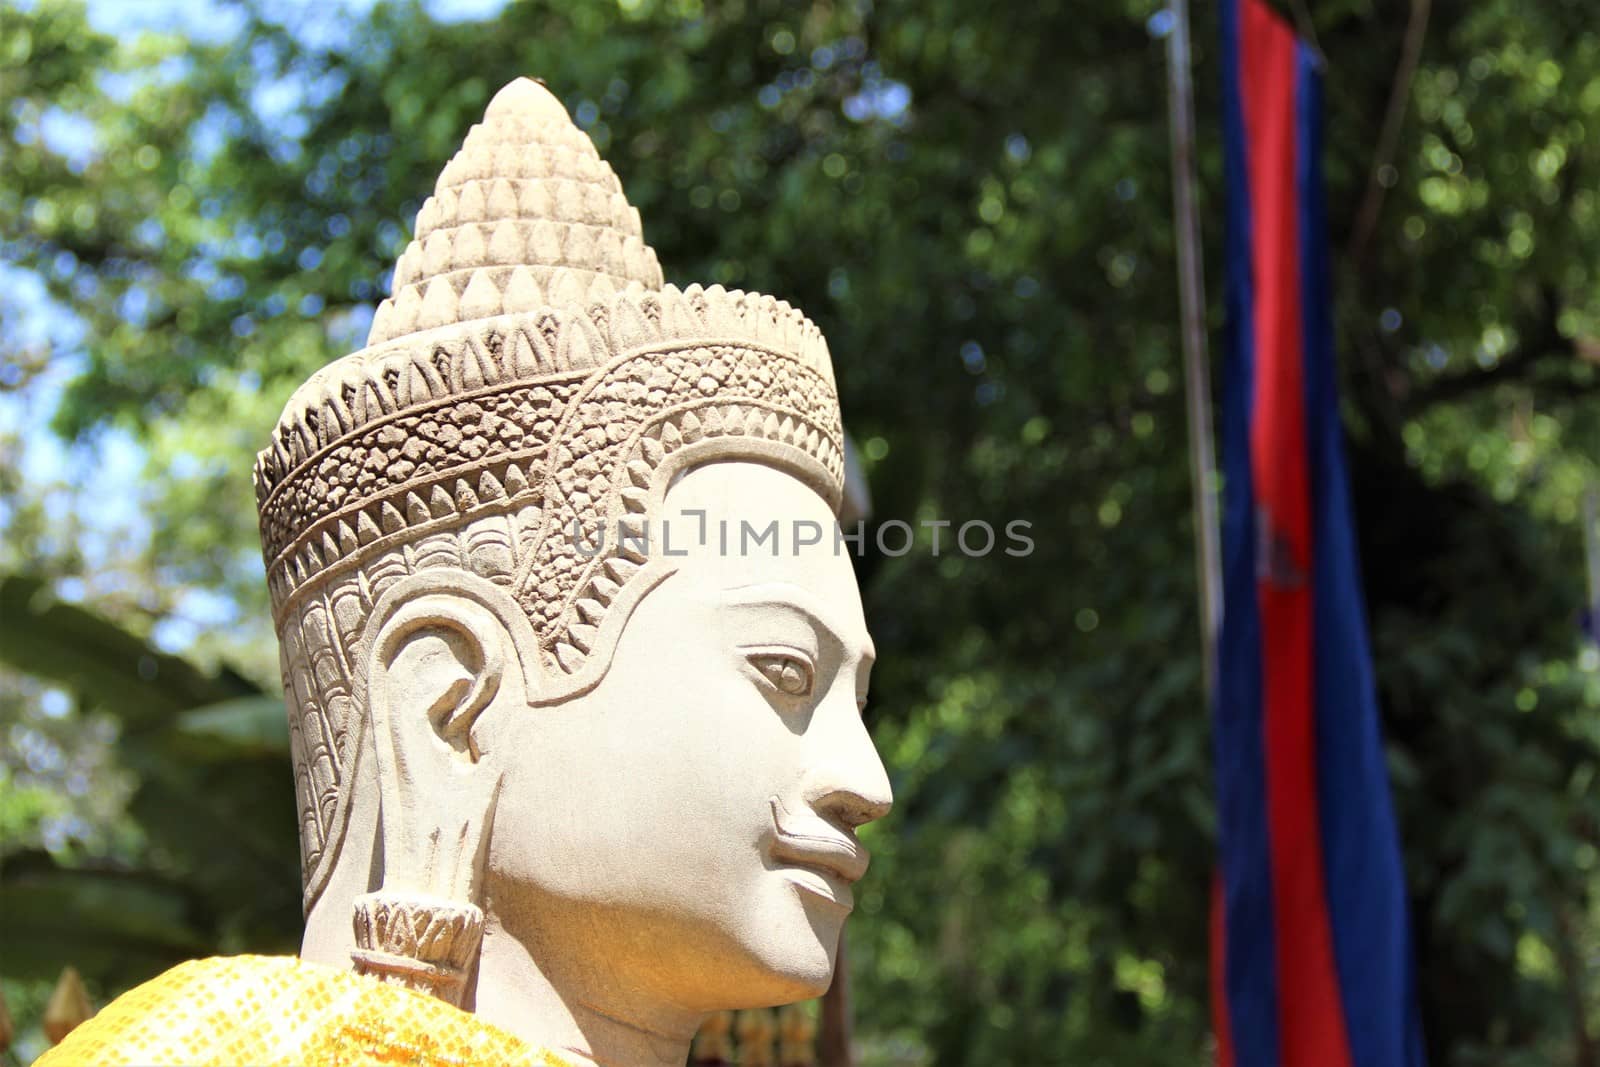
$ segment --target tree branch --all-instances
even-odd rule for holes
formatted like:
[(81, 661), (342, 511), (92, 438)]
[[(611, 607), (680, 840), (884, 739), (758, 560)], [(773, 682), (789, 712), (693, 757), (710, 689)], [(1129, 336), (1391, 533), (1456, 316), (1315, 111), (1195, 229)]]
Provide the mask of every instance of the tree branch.
[(1417, 69), (1430, 15), (1431, 0), (1412, 0), (1411, 11), (1365, 194), (1352, 228), (1352, 234), (1346, 250), (1346, 259), (1355, 266), (1365, 254), (1375, 229), (1387, 188), (1382, 179), (1383, 171), (1393, 163), (1414, 77)]
[(1537, 311), (1528, 327), (1517, 331), (1522, 339), (1517, 348), (1490, 367), (1439, 377), (1411, 391), (1404, 404), (1407, 414), (1414, 415), (1438, 403), (1456, 399), (1494, 385), (1519, 379), (1549, 355), (1559, 352), (1569, 355), (1580, 355), (1580, 348), (1562, 335), (1558, 327), (1559, 303), (1549, 287), (1540, 286)]

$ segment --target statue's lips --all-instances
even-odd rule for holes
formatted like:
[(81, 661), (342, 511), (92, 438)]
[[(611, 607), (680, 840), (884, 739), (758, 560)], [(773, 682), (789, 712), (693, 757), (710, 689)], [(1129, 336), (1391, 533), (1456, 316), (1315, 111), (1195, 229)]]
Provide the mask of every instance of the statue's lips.
[(775, 834), (772, 855), (776, 861), (835, 875), (848, 885), (857, 881), (867, 872), (870, 859), (867, 849), (851, 837), (834, 830), (822, 820), (805, 820), (818, 828), (816, 832), (798, 832), (785, 822), (790, 815), (775, 795), (769, 799)]

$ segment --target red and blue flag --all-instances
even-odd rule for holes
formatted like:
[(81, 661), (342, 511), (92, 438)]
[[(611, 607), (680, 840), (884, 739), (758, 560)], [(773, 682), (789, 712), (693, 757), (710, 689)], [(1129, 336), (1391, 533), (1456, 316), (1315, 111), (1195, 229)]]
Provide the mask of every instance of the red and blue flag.
[(1321, 162), (1321, 79), (1319, 58), (1263, 0), (1223, 0), (1224, 118), (1229, 204), (1227, 240), (1229, 335), (1223, 411), (1224, 520), (1224, 617), (1218, 651), (1216, 730), (1220, 851), (1213, 968), (1217, 1034), (1223, 1067), (1422, 1067), (1424, 1056), (1416, 1006), (1406, 891), (1382, 745), (1353, 528), (1335, 378)]

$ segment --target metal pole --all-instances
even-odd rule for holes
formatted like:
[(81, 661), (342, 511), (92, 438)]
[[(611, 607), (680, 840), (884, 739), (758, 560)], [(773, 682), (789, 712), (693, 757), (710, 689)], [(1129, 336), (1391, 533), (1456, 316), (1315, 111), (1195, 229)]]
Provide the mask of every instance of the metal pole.
[(817, 1057), (818, 1067), (853, 1067), (853, 1032), (849, 974), (844, 933), (841, 932), (832, 985), (821, 1000)]
[(1584, 544), (1588, 582), (1588, 635), (1591, 641), (1600, 642), (1600, 487), (1592, 482), (1585, 490), (1583, 498), (1583, 518)]
[(1206, 698), (1209, 703), (1214, 694), (1217, 634), (1223, 611), (1209, 371), (1206, 340), (1204, 282), (1196, 191), (1190, 35), (1187, 0), (1170, 0), (1171, 26), (1168, 39), (1169, 110), (1174, 206), (1178, 257), (1180, 309), (1187, 409), (1192, 500), (1201, 619)]

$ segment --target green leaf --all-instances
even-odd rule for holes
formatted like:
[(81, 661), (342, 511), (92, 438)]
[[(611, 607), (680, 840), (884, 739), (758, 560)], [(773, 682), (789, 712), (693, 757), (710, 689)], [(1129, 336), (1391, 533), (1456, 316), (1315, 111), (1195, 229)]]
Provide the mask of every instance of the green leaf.
[(233, 674), (208, 675), (179, 657), (163, 653), (148, 642), (86, 608), (57, 598), (46, 581), (23, 574), (0, 575), (0, 660), (26, 674), (64, 686), (118, 717), (130, 731), (156, 726), (189, 709), (260, 694), (260, 689)]

